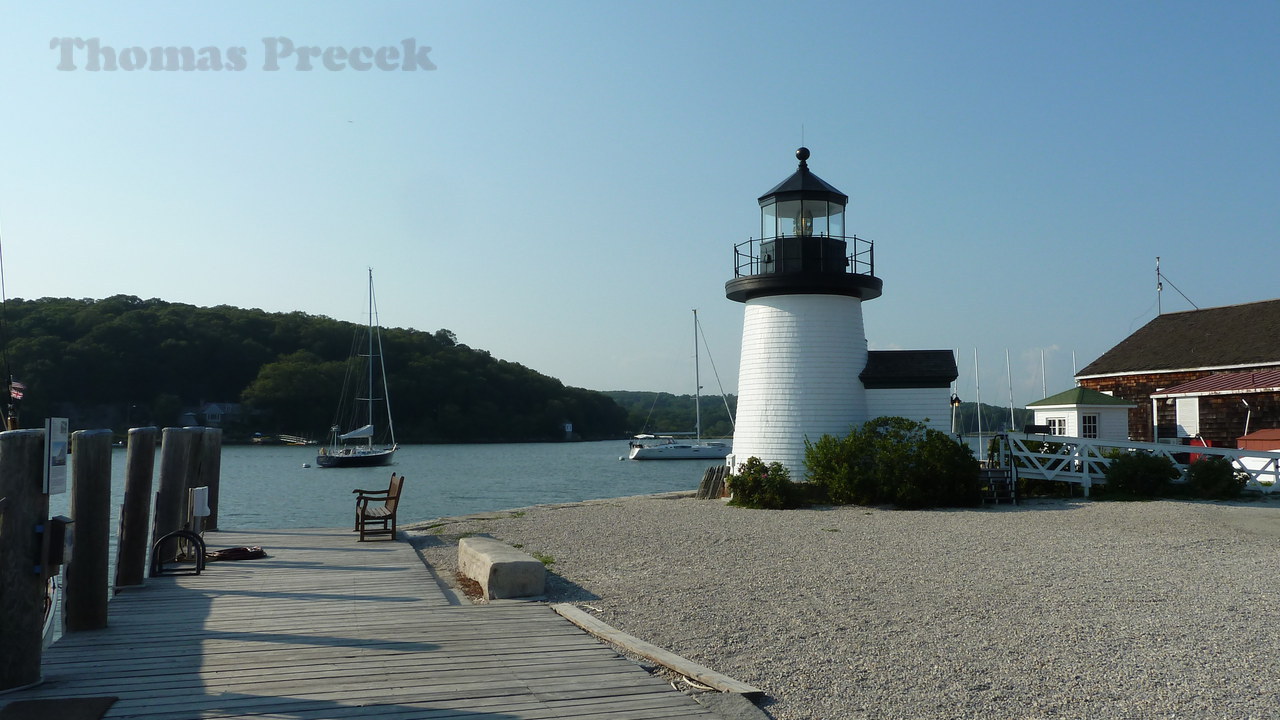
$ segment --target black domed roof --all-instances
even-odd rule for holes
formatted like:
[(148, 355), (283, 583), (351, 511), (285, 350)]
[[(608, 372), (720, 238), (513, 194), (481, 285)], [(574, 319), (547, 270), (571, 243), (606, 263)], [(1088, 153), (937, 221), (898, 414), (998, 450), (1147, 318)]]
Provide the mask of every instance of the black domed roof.
[(797, 150), (796, 155), (800, 162), (796, 172), (760, 197), (759, 204), (764, 205), (770, 202), (803, 199), (824, 200), (845, 205), (849, 199), (846, 195), (811, 172), (806, 164), (811, 152), (807, 148), (802, 147)]

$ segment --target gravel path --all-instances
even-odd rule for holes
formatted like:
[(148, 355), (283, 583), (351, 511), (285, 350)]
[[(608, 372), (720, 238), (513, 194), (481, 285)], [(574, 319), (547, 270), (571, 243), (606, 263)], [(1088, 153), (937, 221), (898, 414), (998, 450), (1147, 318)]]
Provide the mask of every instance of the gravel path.
[(587, 604), (612, 626), (759, 688), (769, 695), (760, 705), (777, 720), (853, 718), (1280, 718), (1280, 629), (1275, 610), (1280, 597), (1280, 503), (1248, 503), (1043, 501), (1016, 507), (942, 511), (897, 511), (852, 507), (781, 511), (744, 510), (713, 501), (666, 495), (536, 507), (417, 526), (408, 532), (443, 579), (453, 581), (458, 536), (480, 532), (554, 559), (547, 600)]

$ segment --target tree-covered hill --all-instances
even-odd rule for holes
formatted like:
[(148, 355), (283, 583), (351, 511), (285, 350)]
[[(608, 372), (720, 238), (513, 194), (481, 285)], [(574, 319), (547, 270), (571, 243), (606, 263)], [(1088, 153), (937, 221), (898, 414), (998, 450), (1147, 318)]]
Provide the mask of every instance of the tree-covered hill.
[(972, 402), (964, 402), (957, 408), (956, 419), (956, 432), (966, 435), (977, 433), (980, 427), (984, 435), (995, 432), (1021, 431), (1024, 426), (1032, 422), (1034, 413), (1026, 408), (1014, 408), (1014, 424), (1010, 427), (1010, 411), (1008, 407), (1000, 407), (981, 403), (981, 421), (979, 425), (979, 404)]
[[(607, 395), (626, 410), (629, 433), (693, 432), (695, 427), (695, 397), (691, 395), (674, 395), (666, 393), (619, 391), (607, 391)], [(723, 398), (716, 396), (703, 396), (701, 400), (701, 416), (702, 436), (708, 438), (718, 438), (733, 437), (733, 426)], [(736, 412), (737, 397), (729, 395), (728, 406)]]
[[(71, 299), (8, 300), (4, 308), (5, 371), (26, 386), (20, 406), (23, 427), (38, 426), (45, 416), (67, 416), (77, 428), (177, 425), (183, 411), (210, 402), (243, 403), (244, 417), (226, 429), (229, 438), (255, 432), (323, 437), (332, 422), (354, 333), (364, 330), (363, 326), (299, 312), (277, 313), (223, 306), (208, 308), (120, 295), (101, 300)], [(627, 413), (604, 393), (563, 386), (560, 381), (459, 343), (449, 330), (427, 331), (394, 328), (382, 330), (382, 343), (400, 440), (407, 443), (563, 440), (566, 422), (583, 440), (625, 437)]]

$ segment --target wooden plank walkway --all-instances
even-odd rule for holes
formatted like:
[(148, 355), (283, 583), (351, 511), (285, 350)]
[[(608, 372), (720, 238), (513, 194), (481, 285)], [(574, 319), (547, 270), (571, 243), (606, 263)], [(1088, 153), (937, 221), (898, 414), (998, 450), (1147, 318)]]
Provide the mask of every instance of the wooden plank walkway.
[(0, 697), (0, 706), (16, 700), (97, 696), (119, 697), (105, 717), (146, 719), (239, 718), (309, 720), (358, 718), (491, 720), (547, 718), (638, 720), (645, 718), (714, 718), (708, 710), (538, 603), (454, 604), (407, 542), (359, 542), (349, 530), (247, 531), (208, 533), (209, 549), (261, 544), (270, 556), (264, 559), (210, 563), (202, 575), (151, 577), (144, 588), (124, 591), (109, 603), (109, 629), (66, 635), (45, 652), (43, 685)]

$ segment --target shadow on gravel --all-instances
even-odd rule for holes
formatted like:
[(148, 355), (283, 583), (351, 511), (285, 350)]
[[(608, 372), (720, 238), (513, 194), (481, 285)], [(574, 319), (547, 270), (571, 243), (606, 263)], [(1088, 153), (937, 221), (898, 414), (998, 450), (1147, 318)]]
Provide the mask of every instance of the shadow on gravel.
[[(451, 564), (445, 567), (434, 567), (423, 552), (429, 550), (451, 550), (455, 553), (460, 538), (468, 535), (412, 535), (407, 539), (417, 551), (438, 583), (443, 587), (451, 588), (474, 599), (479, 596), (475, 589), (469, 587), (457, 578), (456, 568)], [(600, 596), (557, 574), (554, 570), (554, 560), (547, 564), (544, 600), (548, 602), (587, 602), (601, 600)], [(493, 537), (487, 533), (473, 533), (478, 536)]]
[(546, 576), (546, 601), (551, 602), (567, 602), (571, 603), (601, 600), (599, 596), (549, 570)]
[(974, 511), (1027, 512), (1048, 512), (1077, 510), (1091, 504), (1096, 501), (1084, 498), (1044, 498), (1034, 497), (1020, 500), (1017, 504), (1003, 503), (988, 503), (967, 510)]
[(1016, 504), (1007, 503), (989, 503), (972, 507), (946, 507), (919, 509), (899, 509), (893, 506), (816, 505), (800, 508), (804, 511), (817, 512), (845, 511), (862, 509), (868, 516), (877, 512), (908, 513), (961, 513), (984, 512), (1044, 512), (1077, 510), (1096, 501), (1083, 498), (1043, 498), (1037, 497), (1021, 500)]

